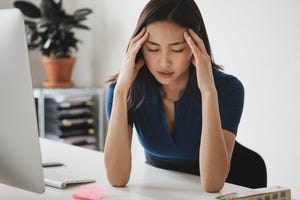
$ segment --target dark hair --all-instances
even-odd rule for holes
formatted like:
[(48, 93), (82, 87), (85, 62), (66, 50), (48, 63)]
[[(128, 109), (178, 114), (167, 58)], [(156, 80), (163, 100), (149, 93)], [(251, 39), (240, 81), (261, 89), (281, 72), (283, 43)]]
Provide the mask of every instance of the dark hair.
[[(221, 70), (223, 68), (214, 62), (205, 25), (200, 11), (196, 3), (192, 0), (150, 0), (146, 5), (142, 11), (138, 19), (136, 27), (131, 39), (135, 37), (144, 27), (152, 23), (159, 21), (170, 21), (175, 23), (182, 27), (190, 28), (203, 40), (206, 50), (209, 55), (211, 59), (212, 67), (217, 70)], [(160, 85), (155, 79), (150, 72), (147, 67), (142, 67), (139, 72), (129, 92), (128, 97), (128, 104), (129, 108), (136, 108), (140, 106), (144, 99), (146, 94), (146, 82), (159, 87)], [(188, 87), (194, 87), (195, 85), (191, 80), (196, 79), (195, 67), (191, 63), (190, 70), (190, 80), (188, 84)], [(118, 74), (108, 80), (108, 82), (117, 81)], [(143, 56), (141, 48), (138, 54), (136, 60), (140, 59)]]

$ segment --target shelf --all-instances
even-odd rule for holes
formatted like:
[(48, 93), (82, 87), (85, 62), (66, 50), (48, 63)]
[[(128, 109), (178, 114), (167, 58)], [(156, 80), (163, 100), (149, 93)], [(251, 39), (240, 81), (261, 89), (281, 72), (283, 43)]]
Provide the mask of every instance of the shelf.
[[(40, 137), (44, 137), (64, 142), (77, 141), (77, 145), (81, 135), (81, 140), (86, 131), (88, 135), (86, 135), (87, 140), (92, 141), (93, 136), (96, 142), (95, 150), (103, 151), (105, 137), (103, 131), (103, 88), (80, 88), (58, 89), (53, 89), (35, 88), (33, 92), (36, 102), (39, 130)], [(69, 116), (65, 120), (66, 115), (61, 114), (64, 112), (74, 113), (73, 114), (79, 111), (84, 112), (85, 110), (90, 111), (91, 116), (78, 118)], [(86, 147), (92, 148), (92, 146), (87, 144)], [(84, 105), (79, 104), (84, 102)], [(72, 134), (73, 139), (70, 139)]]

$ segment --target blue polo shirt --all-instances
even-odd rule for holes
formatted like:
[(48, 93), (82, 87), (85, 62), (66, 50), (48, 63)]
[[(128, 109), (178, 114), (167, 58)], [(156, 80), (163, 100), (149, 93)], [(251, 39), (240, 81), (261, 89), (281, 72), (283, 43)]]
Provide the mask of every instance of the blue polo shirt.
[[(138, 135), (138, 139), (144, 148), (146, 155), (156, 160), (171, 164), (189, 163), (198, 163), (199, 159), (199, 149), (201, 137), (202, 121), (201, 94), (198, 88), (196, 90), (192, 88), (187, 87), (180, 99), (175, 102), (175, 112), (174, 133), (171, 135), (168, 128), (162, 102), (158, 88), (154, 87), (147, 87), (147, 93), (145, 98), (140, 107), (128, 111), (128, 124), (135, 126)], [(217, 91), (222, 128), (232, 132), (236, 136), (243, 108), (244, 96), (244, 91), (243, 86), (239, 80), (233, 76), (217, 70), (213, 70), (213, 74)], [(111, 84), (108, 88), (106, 106), (107, 117), (109, 121), (112, 106), (115, 84)]]

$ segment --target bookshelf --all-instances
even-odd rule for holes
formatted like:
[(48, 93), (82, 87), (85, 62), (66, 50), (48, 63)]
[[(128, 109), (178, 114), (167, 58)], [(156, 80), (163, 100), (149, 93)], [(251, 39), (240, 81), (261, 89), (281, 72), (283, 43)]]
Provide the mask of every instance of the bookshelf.
[(40, 137), (43, 137), (59, 141), (100, 151), (103, 151), (104, 147), (104, 141), (105, 139), (103, 127), (103, 88), (79, 88), (57, 89), (34, 88), (33, 93), (35, 99)]

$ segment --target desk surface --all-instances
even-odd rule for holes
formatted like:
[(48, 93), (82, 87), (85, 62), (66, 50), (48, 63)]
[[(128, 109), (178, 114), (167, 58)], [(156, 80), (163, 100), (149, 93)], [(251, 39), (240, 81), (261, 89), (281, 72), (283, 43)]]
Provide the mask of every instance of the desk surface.
[[(210, 194), (203, 191), (199, 182), (199, 177), (183, 173), (165, 170), (150, 166), (142, 161), (133, 161), (132, 166), (131, 178), (126, 188), (113, 188), (108, 182), (105, 173), (103, 153), (82, 148), (45, 139), (40, 139), (43, 160), (52, 160), (61, 161), (66, 165), (58, 169), (70, 174), (74, 173), (81, 176), (91, 177), (96, 179), (96, 183), (86, 184), (92, 186), (105, 186), (105, 191), (102, 199), (134, 199), (138, 200), (167, 199), (190, 199), (188, 200), (196, 199), (198, 200), (213, 199), (221, 194), (219, 193)], [(72, 199), (72, 194), (76, 192), (79, 189), (80, 185), (72, 186), (66, 189), (58, 189), (46, 186), (45, 193), (40, 195), (10, 187), (2, 184), (0, 184), (0, 199), (7, 199), (14, 200), (18, 199), (27, 200), (33, 200), (37, 199), (48, 200), (53, 200)], [(248, 189), (242, 187), (226, 183), (221, 192), (222, 194), (239, 191)]]

